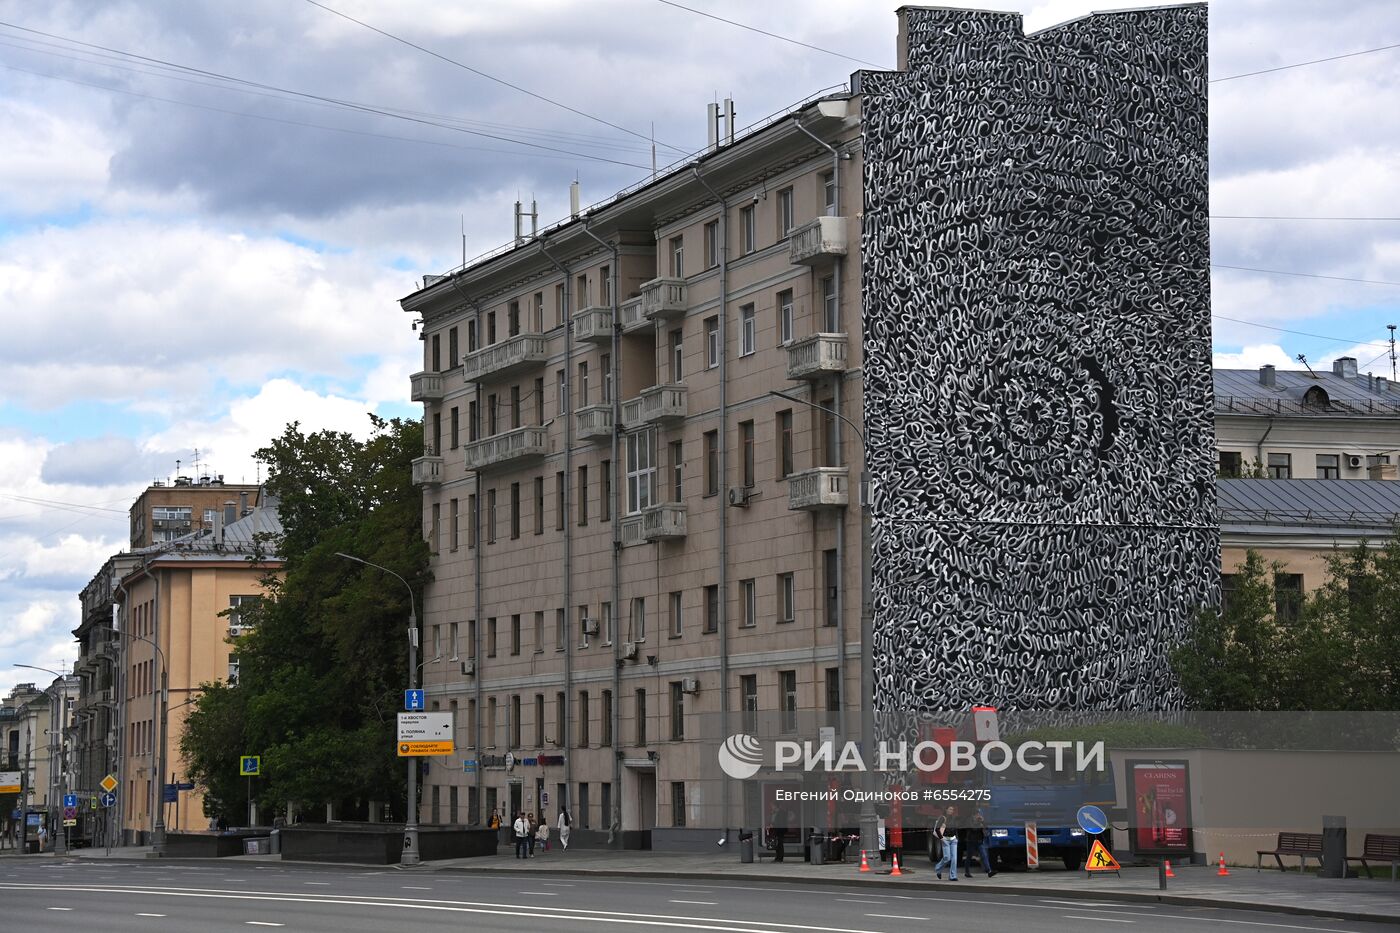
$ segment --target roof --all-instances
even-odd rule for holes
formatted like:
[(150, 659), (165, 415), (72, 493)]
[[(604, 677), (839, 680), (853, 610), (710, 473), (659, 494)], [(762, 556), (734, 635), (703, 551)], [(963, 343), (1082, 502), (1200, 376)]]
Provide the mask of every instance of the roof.
[[(279, 500), (264, 490), (259, 496), (259, 504), (247, 515), (224, 527), (222, 539), (217, 539), (213, 531), (204, 530), (170, 541), (131, 551), (143, 565), (182, 563), (199, 563), (219, 560), (245, 562), (261, 546), (269, 549), (261, 556), (267, 561), (280, 561), (275, 549), (283, 530), (278, 510)], [(258, 539), (265, 537), (272, 539), (266, 543)]]
[[(1276, 370), (1274, 387), (1262, 385), (1259, 370), (1213, 369), (1216, 413), (1258, 416), (1277, 414), (1341, 417), (1400, 417), (1400, 389), (1394, 381), (1371, 378), (1365, 374), (1345, 378), (1332, 372)], [(1325, 405), (1304, 397), (1312, 388), (1320, 388), (1325, 394)]]
[(1266, 525), (1315, 528), (1324, 527), (1388, 532), (1400, 522), (1400, 481), (1387, 480), (1311, 479), (1218, 479), (1216, 485), (1220, 525)]

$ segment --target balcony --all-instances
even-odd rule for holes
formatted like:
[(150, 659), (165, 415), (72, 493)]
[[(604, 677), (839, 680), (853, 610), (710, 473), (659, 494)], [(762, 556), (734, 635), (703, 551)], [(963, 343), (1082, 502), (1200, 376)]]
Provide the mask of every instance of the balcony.
[(648, 321), (667, 320), (684, 315), (687, 301), (687, 287), (684, 279), (672, 278), (657, 278), (643, 284), (640, 289), (641, 295), (642, 314)]
[(440, 402), (448, 380), (442, 378), (442, 373), (432, 373), (424, 372), (414, 374), (408, 377), (409, 384), (408, 397), (417, 402)]
[(626, 430), (632, 430), (649, 425), (673, 423), (684, 419), (687, 413), (687, 390), (685, 385), (656, 385), (643, 390), (637, 398), (624, 401), (621, 406), (622, 427)]
[(113, 689), (109, 688), (85, 691), (80, 697), (76, 705), (76, 709), (87, 709), (99, 706), (110, 706), (114, 705)]
[(575, 436), (581, 440), (601, 440), (610, 438), (613, 433), (613, 418), (612, 405), (608, 403), (588, 406), (575, 411)]
[(847, 507), (849, 501), (849, 470), (844, 467), (818, 467), (787, 476), (789, 491), (789, 509), (812, 511)]
[(413, 460), (411, 465), (412, 469), (412, 482), (416, 485), (434, 486), (442, 483), (443, 461), (442, 456), (424, 455)]
[(678, 503), (663, 503), (646, 508), (638, 514), (625, 517), (621, 524), (622, 545), (627, 546), (662, 540), (676, 540), (686, 537), (686, 506)]
[(642, 312), (642, 299), (638, 297), (629, 300), (621, 304), (619, 311), (621, 331), (625, 334), (632, 333), (647, 327), (652, 326), (652, 322), (645, 317)]
[(547, 338), (539, 334), (520, 334), (465, 356), (463, 367), (464, 380), (471, 382), (479, 382), (537, 368), (543, 365), (548, 359)]
[(794, 342), (788, 348), (787, 377), (794, 380), (820, 378), (826, 375), (844, 372), (847, 367), (847, 336), (841, 333), (818, 333)]
[(513, 464), (544, 456), (548, 451), (547, 431), (544, 427), (532, 426), (513, 430), (465, 445), (465, 465), (468, 470), (479, 471)]
[(613, 325), (613, 315), (611, 307), (593, 306), (583, 309), (572, 315), (574, 335), (576, 340), (600, 344), (605, 344), (611, 342)]
[(846, 217), (821, 216), (791, 232), (789, 236), (790, 263), (812, 266), (847, 254)]

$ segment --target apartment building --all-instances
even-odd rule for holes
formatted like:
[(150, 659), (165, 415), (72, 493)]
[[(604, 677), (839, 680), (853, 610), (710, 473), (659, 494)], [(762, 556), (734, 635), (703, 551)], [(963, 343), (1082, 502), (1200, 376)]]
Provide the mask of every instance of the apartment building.
[(202, 474), (198, 476), (178, 476), (172, 482), (156, 481), (135, 499), (130, 509), (130, 547), (136, 549), (170, 541), (194, 533), (212, 530), (218, 515), (232, 504), (241, 516), (257, 503), (258, 485), (226, 484), (222, 474)]
[[(1131, 703), (1162, 678), (1162, 640), (1218, 587), (1209, 403), (1204, 114), (1204, 8), (1186, 7), (1093, 16), (1026, 38), (1016, 15), (908, 7), (900, 9), (900, 71), (854, 74), (851, 87), (804, 102), (597, 206), (424, 285), (400, 304), (422, 322), (423, 370), (411, 378), (411, 398), (424, 404), (426, 449), (413, 471), (424, 490), (423, 529), (435, 552), (424, 612), (424, 679), (432, 708), (456, 713), (458, 755), (428, 760), (420, 818), (433, 823), (483, 822), (491, 812), (571, 810), (576, 840), (660, 848), (713, 846), (722, 827), (765, 825), (771, 814), (766, 781), (727, 781), (714, 762), (719, 742), (740, 730), (856, 738), (849, 726), (864, 705), (904, 714), (976, 693), (982, 700), (1063, 704), (1081, 689), (1093, 704)], [(1055, 55), (1077, 60), (1090, 48), (1127, 57), (1136, 114), (1158, 109), (1184, 132), (1161, 148), (1127, 145), (1089, 181), (1071, 179), (1040, 156), (1024, 165), (1027, 132), (1041, 154), (1075, 141), (1065, 127), (1117, 112), (1082, 68), (1046, 65)], [(873, 471), (877, 690), (860, 690), (861, 464)], [(1048, 68), (1036, 81), (1065, 81), (1031, 113), (987, 115), (965, 99), (929, 103), (928, 92), (976, 97), (947, 74), (976, 71), (1019, 111), (1027, 76), (1004, 69)], [(1112, 177), (1154, 220), (1120, 243), (1083, 192)], [(1070, 591), (1078, 614), (1047, 635), (1031, 617)], [(793, 824), (854, 826), (856, 814), (800, 807)], [(965, 639), (1023, 661), (1016, 672), (956, 644)], [(990, 583), (950, 569), (975, 564), (1015, 571)], [(1043, 222), (1009, 203), (1059, 205)], [(1151, 67), (1140, 51), (1155, 44), (1172, 69)], [(1111, 619), (1094, 663), (1079, 661)], [(1062, 413), (1080, 436), (1044, 427)], [(1039, 46), (1023, 59), (1003, 52), (1017, 42)], [(1067, 301), (1062, 283), (1075, 274), (1081, 291)], [(986, 175), (993, 153), (1014, 169)], [(1124, 280), (1141, 283), (1134, 298), (1115, 291)], [(1097, 125), (1093, 140), (1125, 132)], [(1171, 386), (1152, 374), (1175, 366)]]
[[(61, 817), (61, 796), (72, 791), (75, 779), (71, 735), (79, 684), (75, 677), (65, 676), (54, 679), (46, 688), (32, 683), (18, 683), (0, 702), (0, 771), (20, 772), (22, 785), (27, 792), (27, 809), (47, 812), (46, 823), (52, 833)], [(19, 795), (5, 797), (14, 805), (4, 813), (6, 827), (11, 826), (14, 818), (13, 810), (22, 810)]]

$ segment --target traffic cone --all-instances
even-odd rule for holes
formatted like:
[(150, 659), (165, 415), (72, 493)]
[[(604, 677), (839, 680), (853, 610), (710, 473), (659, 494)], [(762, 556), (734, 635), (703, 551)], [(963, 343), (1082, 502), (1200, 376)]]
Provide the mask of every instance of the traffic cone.
[(1165, 877), (1170, 878), (1175, 878), (1176, 876), (1171, 865), (1170, 860), (1165, 860)]
[(901, 876), (902, 874), (899, 864), (899, 857), (897, 853), (892, 854), (892, 864), (893, 866), (890, 872), (890, 876)]
[(1219, 867), (1217, 873), (1217, 877), (1225, 877), (1230, 874), (1227, 869), (1223, 852), (1221, 852), (1219, 856)]
[(866, 850), (861, 850), (861, 855), (859, 868), (859, 872), (870, 872), (871, 870), (867, 860)]

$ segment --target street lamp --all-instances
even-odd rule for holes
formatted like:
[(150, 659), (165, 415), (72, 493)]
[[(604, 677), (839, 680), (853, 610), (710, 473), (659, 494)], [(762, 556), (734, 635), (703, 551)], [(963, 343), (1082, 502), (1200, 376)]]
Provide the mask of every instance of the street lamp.
[[(407, 810), (401, 864), (411, 866), (420, 864), (417, 809), (418, 765), (417, 759), (409, 757), (407, 764)], [(391, 575), (404, 584), (410, 596), (410, 612), (408, 628), (409, 653), (408, 658), (409, 690), (417, 688), (419, 666), (417, 662), (418, 635), (416, 615), (416, 602), (412, 588), (404, 577), (384, 566), (341, 552), (336, 552), (336, 556), (374, 568)]]
[[(874, 699), (872, 559), (872, 523), (868, 444), (860, 427), (838, 411), (778, 390), (770, 390), (769, 394), (831, 414), (845, 422), (855, 434), (862, 446), (862, 466), (859, 482), (861, 514), (861, 587), (860, 728), (867, 758), (873, 757), (875, 736)], [(860, 815), (860, 846), (863, 851), (878, 851), (878, 818), (875, 808), (875, 773), (868, 760), (862, 772), (862, 801)]]
[[(60, 807), (62, 806), (62, 797), (66, 795), (66, 756), (63, 736), (58, 726), (62, 717), (58, 708), (61, 702), (59, 692), (52, 683), (44, 692), (53, 689), (49, 734), (50, 751), (49, 758), (50, 775), (49, 806), (51, 813), (54, 808), (55, 787), (57, 787)], [(54, 853), (58, 855), (65, 855), (67, 851), (64, 822), (61, 817), (55, 822)], [(55, 683), (66, 683), (66, 675), (44, 667), (39, 666), (14, 663), (14, 667), (36, 670), (51, 674), (55, 677)], [(58, 743), (58, 755), (54, 754), (52, 747), (56, 735)], [(54, 770), (57, 763), (58, 775), (55, 780)], [(22, 819), (28, 818), (22, 811)]]

